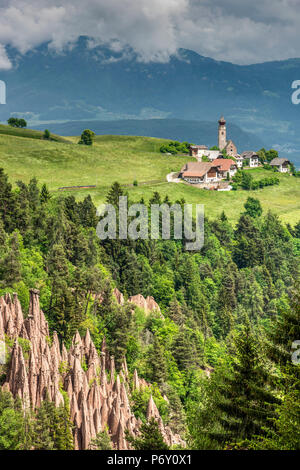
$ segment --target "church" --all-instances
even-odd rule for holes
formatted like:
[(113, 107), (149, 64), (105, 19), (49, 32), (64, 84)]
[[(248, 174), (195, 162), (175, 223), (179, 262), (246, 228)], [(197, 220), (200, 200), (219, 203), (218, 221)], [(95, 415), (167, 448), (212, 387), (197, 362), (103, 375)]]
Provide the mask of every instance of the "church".
[(219, 123), (218, 136), (218, 146), (219, 150), (209, 150), (207, 146), (203, 145), (194, 145), (190, 146), (190, 156), (194, 157), (201, 161), (203, 156), (207, 156), (210, 161), (212, 161), (220, 157), (220, 152), (225, 151), (227, 155), (236, 158), (238, 155), (237, 147), (232, 140), (227, 140), (226, 121), (223, 115), (218, 122)]
[(232, 140), (227, 140), (226, 121), (224, 117), (225, 116), (222, 116), (219, 121), (218, 140), (218, 146), (221, 152), (224, 150), (228, 156), (232, 156), (232, 157), (236, 158), (238, 154), (236, 146)]

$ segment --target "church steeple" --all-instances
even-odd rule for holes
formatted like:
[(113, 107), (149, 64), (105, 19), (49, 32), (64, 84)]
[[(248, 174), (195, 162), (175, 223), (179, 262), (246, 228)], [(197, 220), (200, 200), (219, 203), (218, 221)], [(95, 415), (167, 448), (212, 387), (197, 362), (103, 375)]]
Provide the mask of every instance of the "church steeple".
[(226, 121), (223, 115), (219, 120), (218, 142), (218, 145), (221, 152), (224, 148), (225, 148), (227, 143), (226, 128)]

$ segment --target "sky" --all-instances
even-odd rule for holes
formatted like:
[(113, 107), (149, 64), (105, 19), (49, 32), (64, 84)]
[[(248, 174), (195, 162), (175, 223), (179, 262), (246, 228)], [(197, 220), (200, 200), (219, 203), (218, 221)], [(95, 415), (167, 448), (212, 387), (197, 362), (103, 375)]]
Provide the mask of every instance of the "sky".
[(66, 47), (71, 47), (79, 36), (84, 35), (92, 38), (91, 44), (105, 44), (116, 50), (127, 50), (129, 45), (138, 55), (139, 60), (146, 62), (152, 61), (165, 62), (180, 48), (191, 49), (202, 55), (239, 64), (248, 64), (299, 57), (300, 33), (300, 0), (136, 0), (0, 0), (0, 69), (8, 69), (12, 66), (7, 53), (7, 45), (15, 47), (22, 55), (45, 42), (50, 42), (50, 47), (60, 51)]

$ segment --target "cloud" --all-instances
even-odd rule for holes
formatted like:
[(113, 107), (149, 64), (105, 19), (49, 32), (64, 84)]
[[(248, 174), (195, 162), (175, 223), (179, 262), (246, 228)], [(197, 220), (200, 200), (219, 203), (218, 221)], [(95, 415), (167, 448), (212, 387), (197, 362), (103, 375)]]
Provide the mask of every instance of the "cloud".
[[(58, 50), (75, 41), (81, 35), (87, 35), (93, 39), (94, 44), (109, 44), (112, 48), (126, 49), (129, 45), (142, 61), (165, 61), (181, 47), (194, 50), (202, 55), (242, 64), (289, 58), (299, 56), (299, 27), (300, 17), (299, 0), (253, 0), (249, 3), (236, 0), (84, 0), (1, 0), (0, 13), (0, 44), (11, 45), (23, 53), (47, 41)], [(0, 66), (7, 66), (7, 57), (2, 47), (0, 51)]]
[(0, 70), (8, 70), (13, 67), (6, 53), (6, 51), (4, 45), (0, 44)]

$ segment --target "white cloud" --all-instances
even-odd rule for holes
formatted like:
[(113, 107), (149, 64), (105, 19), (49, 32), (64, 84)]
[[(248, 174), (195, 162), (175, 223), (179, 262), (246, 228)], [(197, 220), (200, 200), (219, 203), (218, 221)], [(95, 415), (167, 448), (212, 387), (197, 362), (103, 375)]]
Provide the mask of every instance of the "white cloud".
[(6, 51), (4, 45), (0, 44), (0, 70), (9, 70), (12, 66), (10, 61), (8, 57), (7, 56)]
[[(120, 48), (130, 45), (142, 61), (165, 61), (180, 47), (192, 49), (201, 54), (220, 60), (227, 60), (242, 64), (295, 57), (299, 56), (299, 29), (300, 17), (299, 0), (253, 0), (249, 3), (236, 0), (84, 0), (0, 0), (0, 44), (10, 44), (23, 53), (49, 40), (54, 48), (60, 49), (83, 34), (93, 38), (95, 45), (104, 42)], [(0, 53), (0, 65), (7, 66), (7, 58), (3, 49)]]

